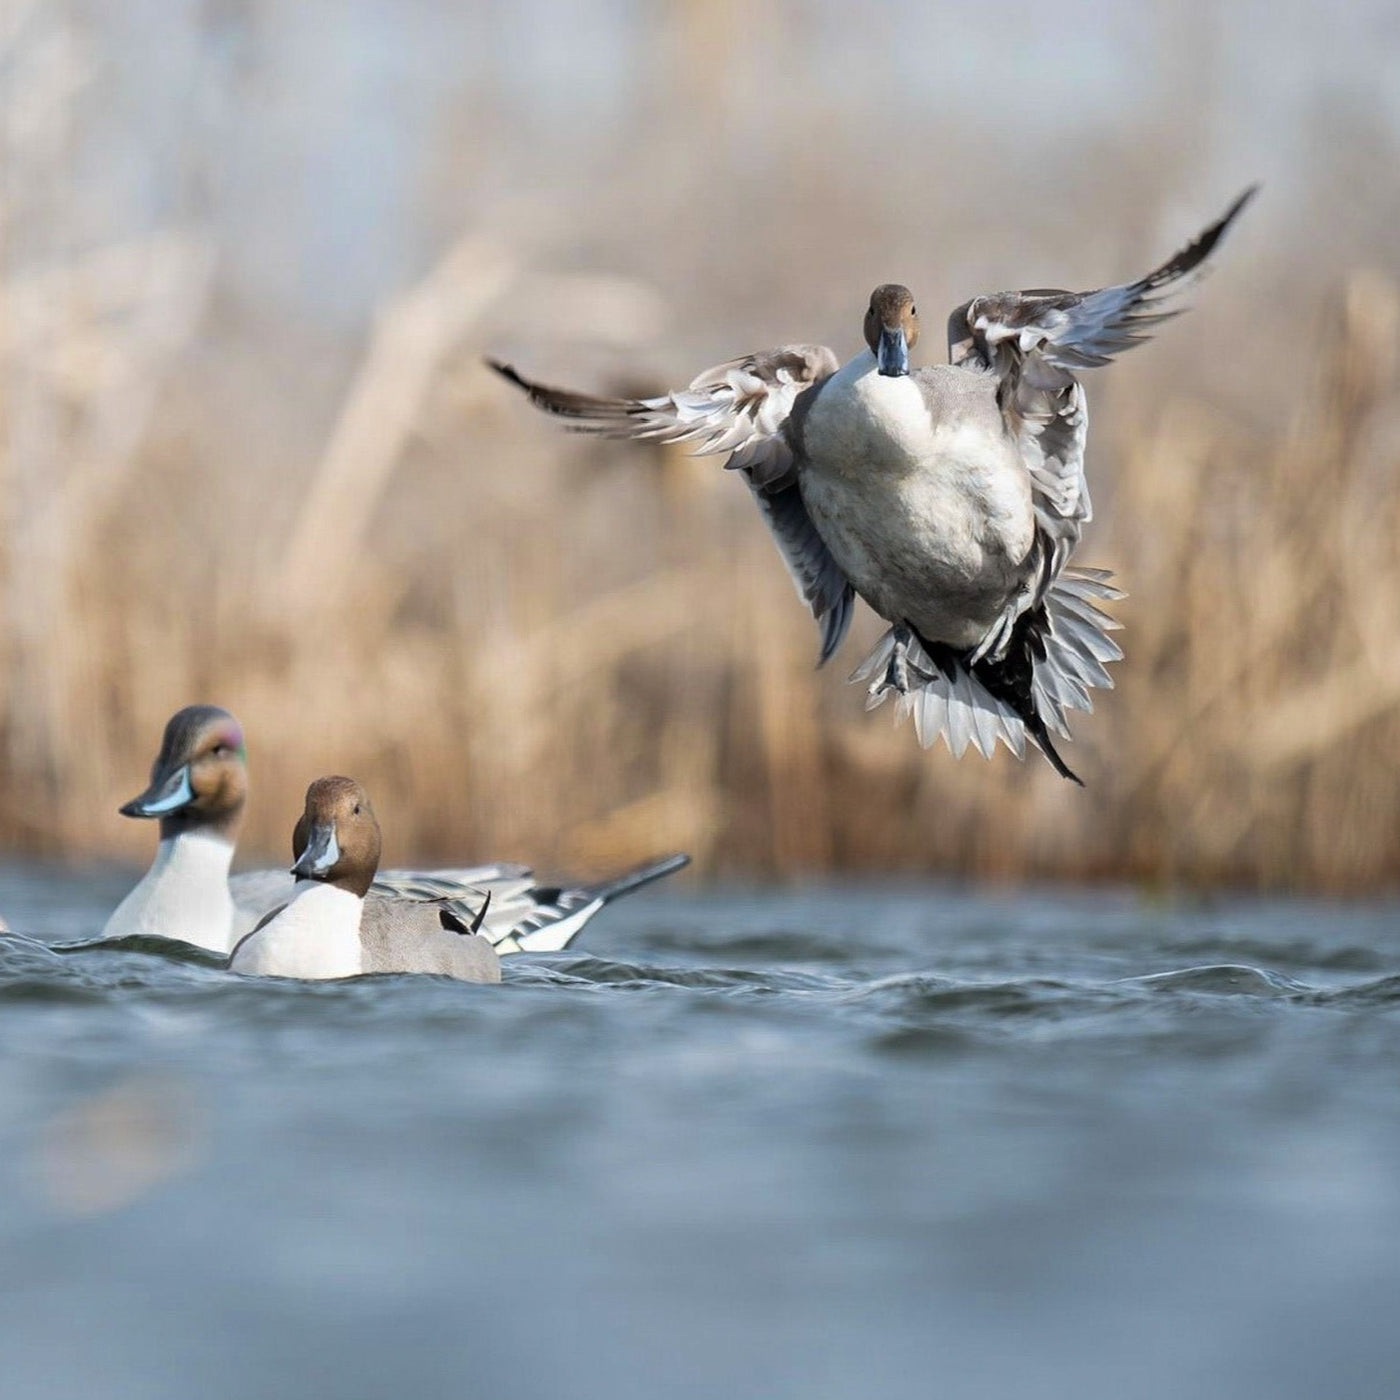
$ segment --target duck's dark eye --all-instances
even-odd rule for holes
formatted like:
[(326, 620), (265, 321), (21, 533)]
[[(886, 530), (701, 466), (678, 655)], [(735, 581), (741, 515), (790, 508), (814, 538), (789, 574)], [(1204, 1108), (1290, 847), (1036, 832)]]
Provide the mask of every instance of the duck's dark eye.
[(911, 316), (918, 316), (917, 308), (911, 305), (910, 312)]
[(361, 808), (359, 804), (356, 804), (353, 809), (353, 814), (358, 816), (361, 812)]

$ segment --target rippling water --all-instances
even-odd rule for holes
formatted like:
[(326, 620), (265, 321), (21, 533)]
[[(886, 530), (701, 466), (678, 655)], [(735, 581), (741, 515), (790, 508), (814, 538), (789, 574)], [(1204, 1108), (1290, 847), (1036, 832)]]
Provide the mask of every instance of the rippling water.
[(91, 935), (125, 882), (10, 869), (0, 871), (0, 910), (43, 941), (0, 939), (0, 1392), (20, 1397), (489, 1396), (506, 1400), (1033, 1396), (1084, 1399), (1400, 1396), (1400, 907), (1275, 903), (1145, 904), (1128, 895), (998, 897), (931, 885), (635, 897), (593, 925), (576, 955), (511, 959), (501, 988), (397, 977), (318, 985), (243, 982), (196, 953), (168, 957), (130, 946), (57, 953), (44, 943)]

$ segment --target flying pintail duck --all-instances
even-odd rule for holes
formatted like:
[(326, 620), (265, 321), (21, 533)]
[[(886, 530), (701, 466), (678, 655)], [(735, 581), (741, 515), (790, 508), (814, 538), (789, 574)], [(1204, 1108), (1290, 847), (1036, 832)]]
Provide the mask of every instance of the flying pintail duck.
[[(124, 816), (159, 820), (160, 839), (153, 865), (112, 914), (102, 932), (104, 939), (140, 935), (175, 938), (226, 954), (269, 913), (286, 904), (296, 889), (296, 878), (286, 870), (260, 870), (228, 875), (249, 789), (243, 729), (227, 710), (198, 704), (179, 711), (168, 721), (147, 789), (120, 809)], [(538, 884), (528, 866), (506, 863), (430, 871), (379, 871), (365, 900), (365, 923), (368, 930), (392, 921), (398, 903), (433, 900), (469, 923), (489, 894), (491, 903), (480, 932), (500, 953), (562, 951), (605, 904), (688, 865), (689, 857), (678, 853), (647, 863), (601, 883), (572, 887), (549, 887)]]
[(927, 748), (941, 736), (957, 758), (971, 745), (989, 758), (999, 739), (1021, 758), (1028, 738), (1063, 777), (1080, 782), (1056, 750), (1051, 734), (1069, 738), (1068, 711), (1093, 709), (1089, 690), (1113, 686), (1105, 664), (1122, 658), (1101, 603), (1121, 597), (1105, 570), (1068, 568), (1091, 510), (1084, 466), (1088, 406), (1078, 374), (1145, 340), (1145, 332), (1176, 314), (1162, 303), (1204, 264), (1255, 192), (1251, 188), (1183, 250), (1138, 281), (1084, 293), (1042, 289), (977, 296), (948, 317), (949, 364), (910, 368), (921, 327), (912, 292), (896, 283), (876, 287), (864, 316), (865, 349), (843, 365), (826, 346), (795, 343), (727, 362), (701, 373), (685, 390), (642, 400), (597, 397), (537, 384), (499, 360), (487, 363), (572, 429), (615, 437), (693, 443), (695, 455), (728, 454), (727, 467), (746, 477), (796, 585), (821, 630), (820, 666), (845, 637), (858, 595), (891, 626), (850, 679), (868, 681), (867, 709), (895, 694), (899, 714), (912, 713), (919, 742)]
[(479, 933), (490, 905), (490, 893), (468, 923), (442, 901), (388, 900), (385, 918), (369, 919), (367, 900), (380, 860), (381, 832), (366, 792), (354, 779), (332, 775), (315, 780), (307, 790), (304, 812), (294, 828), (292, 877), (297, 881), (291, 898), (236, 943), (229, 958), (229, 970), (250, 975), (316, 979), (340, 978), (372, 973), (432, 973), (483, 983), (501, 981), (500, 958), (490, 939)]

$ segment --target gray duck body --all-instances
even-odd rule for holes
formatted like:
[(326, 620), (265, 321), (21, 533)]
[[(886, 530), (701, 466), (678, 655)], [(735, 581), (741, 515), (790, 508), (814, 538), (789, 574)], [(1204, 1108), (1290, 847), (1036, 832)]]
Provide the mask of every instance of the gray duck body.
[(490, 940), (481, 934), (461, 933), (442, 926), (439, 904), (404, 900), (371, 892), (365, 899), (360, 923), (360, 942), (364, 973), (426, 973), (444, 975), (471, 982), (494, 983), (501, 981), (501, 960)]

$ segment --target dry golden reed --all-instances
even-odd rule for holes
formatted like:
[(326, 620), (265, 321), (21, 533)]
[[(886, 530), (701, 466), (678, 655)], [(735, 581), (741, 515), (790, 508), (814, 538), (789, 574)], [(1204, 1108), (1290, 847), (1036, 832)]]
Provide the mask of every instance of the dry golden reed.
[[(0, 820), (11, 845), (132, 854), (149, 836), (114, 817), (115, 805), (138, 786), (167, 711), (191, 699), (233, 707), (248, 727), (255, 783), (250, 846), (278, 852), (306, 781), (324, 770), (352, 771), (374, 790), (396, 855), (459, 859), (493, 854), (591, 870), (670, 845), (694, 850), (703, 870), (746, 873), (905, 869), (1002, 876), (1108, 877), (1361, 888), (1386, 883), (1400, 842), (1392, 765), (1400, 722), (1400, 492), (1377, 425), (1394, 413), (1395, 286), (1360, 274), (1346, 282), (1318, 371), (1291, 420), (1253, 434), (1199, 402), (1171, 397), (1116, 411), (1145, 425), (1122, 446), (1104, 519), (1084, 557), (1115, 566), (1129, 588), (1119, 688), (1078, 725), (1082, 793), (1040, 764), (926, 753), (841, 679), (860, 645), (818, 674), (812, 631), (737, 480), (678, 454), (557, 438), (462, 354), (457, 304), (436, 278), (495, 276), (452, 261), (382, 318), (315, 470), (264, 511), (237, 512), (156, 433), (56, 505), (42, 494), (22, 575), (11, 569), (5, 605), (10, 662)], [(450, 473), (458, 451), (476, 466)]]
[[(284, 855), (306, 783), (321, 772), (353, 773), (374, 793), (390, 860), (516, 858), (584, 873), (671, 847), (692, 850), (703, 874), (919, 871), (999, 878), (1113, 879), (1354, 891), (1392, 886), (1400, 850), (1400, 401), (1395, 372), (1400, 296), (1392, 276), (1352, 260), (1318, 269), (1288, 311), (1292, 349), (1283, 356), (1278, 290), (1295, 264), (1257, 260), (1269, 191), (1220, 254), (1218, 271), (1155, 346), (1092, 378), (1091, 475), (1099, 514), (1079, 558), (1120, 574), (1126, 659), (1068, 755), (1089, 786), (1078, 791), (1039, 762), (927, 752), (843, 679), (878, 630), (867, 614), (833, 665), (814, 672), (816, 636), (740, 483), (709, 459), (562, 436), (480, 366), (483, 352), (515, 355), (542, 377), (609, 389), (654, 390), (726, 355), (796, 336), (851, 347), (867, 286), (897, 275), (952, 305), (996, 275), (1014, 283), (1104, 280), (1143, 271), (1225, 204), (1167, 198), (1176, 167), (1150, 123), (1093, 155), (1105, 191), (1056, 187), (1062, 221), (1035, 235), (988, 217), (988, 189), (954, 212), (929, 191), (977, 187), (979, 148), (952, 170), (944, 145), (879, 198), (853, 161), (845, 187), (795, 139), (777, 191), (767, 174), (695, 218), (696, 201), (717, 187), (712, 166), (642, 162), (525, 210), (496, 209), (378, 314), (361, 340), (333, 343), (227, 304), (211, 235), (186, 227), (48, 259), (14, 166), (0, 316), (3, 552), (0, 580), (0, 844), (13, 849), (141, 858), (153, 834), (115, 811), (141, 785), (167, 714), (194, 700), (228, 705), (246, 724), (253, 774), (247, 853)], [(794, 217), (831, 233), (798, 249), (783, 238)], [(872, 257), (868, 229), (892, 231)]]

